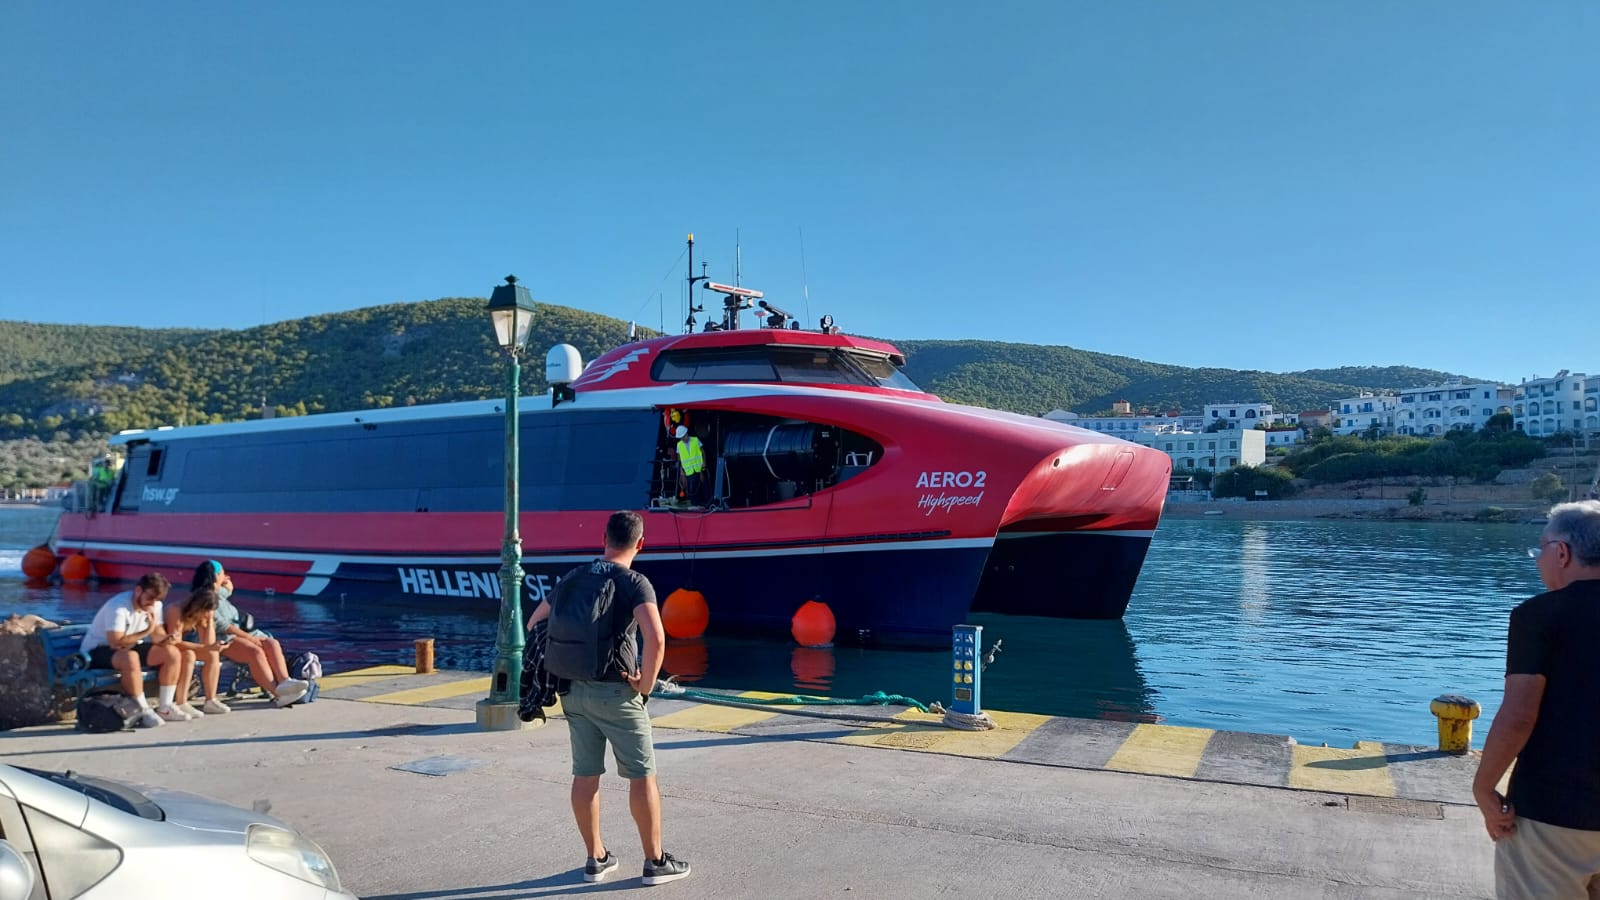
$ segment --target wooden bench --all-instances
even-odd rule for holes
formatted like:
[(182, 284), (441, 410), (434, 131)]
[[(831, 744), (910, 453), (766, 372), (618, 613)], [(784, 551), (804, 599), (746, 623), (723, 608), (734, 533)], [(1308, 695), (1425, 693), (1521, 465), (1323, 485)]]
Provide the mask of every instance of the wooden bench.
[[(121, 676), (117, 670), (90, 668), (88, 656), (79, 650), (88, 629), (88, 625), (64, 625), (39, 631), (45, 651), (46, 675), (52, 693), (62, 699), (75, 700), (89, 694), (120, 690)], [(249, 680), (248, 668), (223, 659), (219, 689), (226, 696), (233, 697), (254, 686)], [(146, 668), (143, 673), (146, 692), (157, 683), (157, 668)], [(200, 696), (199, 686), (194, 685), (193, 696)], [(204, 666), (204, 661), (198, 661), (197, 669)]]

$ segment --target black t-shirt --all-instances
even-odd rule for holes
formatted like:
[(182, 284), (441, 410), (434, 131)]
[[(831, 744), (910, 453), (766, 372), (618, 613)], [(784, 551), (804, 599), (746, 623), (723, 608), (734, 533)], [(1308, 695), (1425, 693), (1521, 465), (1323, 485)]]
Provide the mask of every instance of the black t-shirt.
[(639, 656), (638, 625), (633, 613), (640, 604), (657, 604), (657, 599), (653, 587), (646, 577), (633, 570), (599, 558), (591, 562), (587, 568), (590, 573), (608, 575), (612, 578), (615, 590), (613, 606), (619, 637), (618, 659), (627, 661), (630, 670), (637, 668)]
[(1508, 794), (1518, 814), (1546, 824), (1600, 832), (1600, 707), (1600, 666), (1594, 659), (1600, 644), (1600, 580), (1585, 580), (1530, 598), (1511, 611), (1506, 673), (1544, 675), (1546, 682), (1536, 724), (1514, 767)]

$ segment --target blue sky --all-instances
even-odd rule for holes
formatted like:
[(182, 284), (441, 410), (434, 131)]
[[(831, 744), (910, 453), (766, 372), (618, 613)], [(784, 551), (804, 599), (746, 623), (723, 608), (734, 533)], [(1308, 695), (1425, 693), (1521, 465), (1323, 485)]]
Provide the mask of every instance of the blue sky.
[(676, 330), (683, 317), (683, 235), (692, 230), (712, 277), (731, 278), (736, 230), (742, 238), (744, 282), (812, 322), (827, 311), (848, 331), (892, 338), (971, 338), (1059, 344), (1177, 364), (1284, 370), (1341, 365), (1411, 364), (1512, 381), (1557, 370), (1600, 371), (1595, 326), (1600, 271), (1600, 3), (1043, 2), (861, 2), (643, 4), (470, 3), (6, 3), (0, 12), (0, 320), (233, 328), (384, 303), (486, 294), (512, 271), (541, 299)]

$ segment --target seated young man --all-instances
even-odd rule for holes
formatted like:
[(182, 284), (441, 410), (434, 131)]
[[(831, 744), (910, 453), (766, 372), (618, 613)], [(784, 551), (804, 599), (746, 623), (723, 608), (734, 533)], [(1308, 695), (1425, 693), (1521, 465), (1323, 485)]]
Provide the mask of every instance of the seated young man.
[[(161, 726), (166, 721), (185, 721), (192, 717), (175, 706), (177, 684), (181, 674), (193, 665), (193, 651), (182, 649), (163, 626), (163, 600), (169, 591), (169, 581), (158, 573), (147, 573), (141, 577), (133, 589), (111, 597), (96, 614), (81, 644), (81, 649), (89, 658), (90, 668), (113, 669), (120, 673), (123, 692), (137, 701), (143, 710), (139, 725), (143, 727)], [(144, 693), (143, 678), (145, 666), (158, 667), (159, 706), (152, 712)]]

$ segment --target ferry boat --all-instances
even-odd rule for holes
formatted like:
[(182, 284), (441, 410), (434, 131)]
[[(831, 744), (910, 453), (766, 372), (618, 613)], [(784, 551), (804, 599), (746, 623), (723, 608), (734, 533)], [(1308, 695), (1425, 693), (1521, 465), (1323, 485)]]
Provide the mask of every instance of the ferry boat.
[[(607, 516), (622, 508), (645, 516), (645, 544), (635, 564), (662, 595), (686, 587), (706, 595), (712, 631), (786, 634), (796, 608), (816, 598), (833, 610), (839, 641), (940, 642), (973, 611), (1112, 620), (1123, 615), (1164, 504), (1171, 463), (1165, 454), (1067, 424), (941, 401), (904, 375), (905, 356), (887, 342), (843, 334), (828, 316), (809, 330), (753, 289), (706, 281), (700, 288), (723, 297), (723, 319), (685, 333), (629, 342), (605, 353), (549, 394), (519, 401), (521, 533), (527, 609), (543, 597), (563, 572), (598, 553)], [(101, 579), (128, 580), (155, 569), (182, 585), (200, 560), (221, 559), (240, 589), (357, 602), (413, 600), (427, 604), (497, 603), (504, 513), (504, 400), (487, 400), (125, 432), (111, 439), (124, 461), (109, 492), (60, 519), (55, 546), (58, 556), (83, 553)], [(702, 439), (711, 489), (698, 506), (682, 496), (673, 432), (681, 423)], [(759, 309), (757, 327), (741, 327), (741, 312)]]

